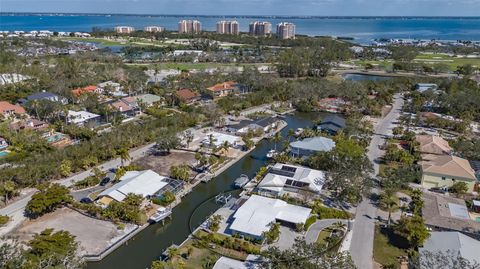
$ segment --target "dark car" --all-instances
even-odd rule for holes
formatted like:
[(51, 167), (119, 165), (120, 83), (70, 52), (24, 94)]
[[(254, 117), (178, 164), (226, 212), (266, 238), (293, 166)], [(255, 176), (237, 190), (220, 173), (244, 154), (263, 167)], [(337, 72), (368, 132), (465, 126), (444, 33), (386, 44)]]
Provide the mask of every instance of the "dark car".
[(81, 199), (80, 202), (82, 203), (89, 204), (94, 202), (89, 198), (89, 197), (85, 197)]
[(104, 177), (106, 178), (102, 179), (99, 185), (102, 186), (106, 186), (110, 181), (110, 177)]
[(434, 188), (430, 188), (429, 191), (438, 193), (443, 194), (447, 193), (448, 192), (448, 188), (444, 187), (432, 187)]

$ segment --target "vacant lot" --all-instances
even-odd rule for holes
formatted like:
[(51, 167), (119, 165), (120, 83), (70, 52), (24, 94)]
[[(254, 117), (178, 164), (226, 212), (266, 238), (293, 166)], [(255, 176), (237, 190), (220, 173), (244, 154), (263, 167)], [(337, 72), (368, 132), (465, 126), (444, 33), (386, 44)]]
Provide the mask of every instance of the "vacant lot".
[[(197, 161), (195, 159), (195, 153), (191, 152), (184, 151), (172, 150), (170, 153), (165, 155), (161, 154), (154, 153), (145, 157), (141, 158), (134, 162), (135, 165), (139, 165), (143, 169), (150, 169), (156, 172), (161, 175), (165, 176), (169, 176), (170, 172), (170, 168), (173, 166), (185, 164), (191, 166), (191, 167), (195, 165)], [(197, 176), (195, 175), (198, 174), (193, 171), (190, 172), (191, 177)]]
[(399, 268), (399, 257), (407, 256), (407, 252), (408, 244), (404, 239), (394, 234), (391, 230), (383, 228), (377, 227), (375, 228), (374, 247), (373, 254), (374, 260), (384, 266), (393, 266), (393, 268)]
[(26, 241), (32, 239), (33, 235), (42, 231), (45, 229), (52, 228), (57, 231), (64, 230), (69, 232), (76, 237), (76, 241), (79, 242), (81, 254), (98, 254), (114, 242), (136, 227), (135, 225), (127, 225), (124, 230), (118, 230), (115, 224), (105, 221), (103, 221), (88, 217), (68, 208), (61, 208), (52, 213), (31, 221), (27, 221), (15, 232), (15, 236), (18, 236), (20, 241)]

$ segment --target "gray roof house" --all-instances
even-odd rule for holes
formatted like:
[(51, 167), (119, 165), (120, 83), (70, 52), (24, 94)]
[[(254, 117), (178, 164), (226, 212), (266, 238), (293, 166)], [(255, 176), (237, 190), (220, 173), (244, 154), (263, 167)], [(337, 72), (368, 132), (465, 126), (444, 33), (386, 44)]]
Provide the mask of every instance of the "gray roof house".
[(346, 128), (346, 120), (342, 117), (338, 115), (327, 115), (316, 128), (320, 131), (323, 131), (333, 135), (335, 134), (342, 129)]
[[(473, 264), (480, 263), (480, 241), (463, 234), (459, 232), (431, 232), (430, 236), (425, 242), (423, 247), (419, 249), (420, 257), (433, 254), (431, 253), (436, 253), (441, 252), (445, 254), (454, 255), (459, 254), (463, 258), (467, 260)], [(453, 265), (449, 268), (453, 268), (456, 267), (452, 264)], [(420, 267), (426, 269), (426, 267)]]
[(432, 92), (436, 93), (438, 89), (438, 85), (437, 84), (427, 83), (419, 83), (415, 85), (415, 90), (421, 93), (423, 93), (429, 90), (434, 91)]
[(314, 154), (318, 152), (326, 152), (330, 151), (335, 147), (335, 143), (332, 139), (324, 137), (315, 137), (307, 138), (293, 142), (290, 145), (289, 151), (293, 156), (300, 157), (307, 157)]
[(145, 104), (147, 107), (151, 106), (156, 103), (161, 101), (161, 97), (157, 95), (151, 94), (144, 94), (136, 96), (135, 97), (135, 98), (137, 102)]
[(255, 130), (260, 129), (266, 132), (275, 127), (279, 119), (275, 117), (265, 117), (267, 118), (263, 118), (256, 120), (250, 121), (252, 120), (243, 120), (241, 121), (237, 124), (231, 125), (228, 127), (228, 131), (230, 132), (243, 134), (248, 132), (250, 130)]
[(54, 102), (59, 102), (63, 104), (67, 104), (68, 102), (68, 100), (66, 98), (50, 92), (43, 91), (41, 92), (35, 93), (29, 96), (25, 99), (20, 100), (21, 105), (22, 104), (25, 104), (31, 101), (40, 100), (48, 100)]

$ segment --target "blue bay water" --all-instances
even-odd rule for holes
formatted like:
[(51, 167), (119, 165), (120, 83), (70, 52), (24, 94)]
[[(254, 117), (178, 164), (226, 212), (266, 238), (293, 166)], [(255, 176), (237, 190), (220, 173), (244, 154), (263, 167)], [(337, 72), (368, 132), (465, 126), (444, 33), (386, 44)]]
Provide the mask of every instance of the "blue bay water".
[(213, 31), (218, 20), (225, 19), (236, 19), (240, 24), (241, 31), (247, 31), (249, 22), (256, 20), (268, 20), (274, 25), (282, 21), (289, 21), (296, 24), (297, 34), (338, 36), (355, 38), (356, 42), (367, 43), (376, 38), (399, 38), (451, 40), (469, 40), (476, 41), (480, 40), (480, 17), (460, 18), (357, 18), (327, 18), (303, 18), (281, 19), (275, 18), (213, 17), (150, 16), (114, 15), (110, 16), (100, 15), (15, 15), (0, 14), (0, 30), (22, 30), (26, 31), (35, 30), (68, 31), (91, 31), (92, 27), (111, 28), (120, 25), (128, 25), (140, 29), (148, 25), (157, 25), (165, 27), (169, 30), (177, 30), (177, 24), (180, 19), (197, 19), (201, 21), (204, 30)]

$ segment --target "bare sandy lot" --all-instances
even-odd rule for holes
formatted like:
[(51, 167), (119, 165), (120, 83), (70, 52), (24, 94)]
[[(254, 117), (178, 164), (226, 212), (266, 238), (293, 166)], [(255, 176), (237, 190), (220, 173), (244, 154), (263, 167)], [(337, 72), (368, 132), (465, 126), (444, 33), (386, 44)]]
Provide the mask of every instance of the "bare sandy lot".
[(33, 235), (42, 231), (45, 229), (52, 228), (57, 231), (62, 230), (68, 231), (76, 237), (76, 241), (80, 244), (80, 255), (93, 255), (98, 254), (113, 243), (135, 228), (137, 225), (126, 225), (125, 230), (119, 230), (113, 223), (99, 220), (85, 216), (69, 208), (61, 208), (52, 213), (33, 220), (26, 221), (22, 226), (18, 228), (14, 234), (22, 241), (26, 241), (32, 239)]
[[(194, 166), (197, 162), (195, 158), (195, 153), (186, 151), (172, 150), (170, 154), (164, 155), (158, 154), (154, 154), (143, 157), (134, 162), (134, 164), (138, 165), (144, 169), (150, 169), (156, 172), (160, 175), (169, 176), (170, 172), (170, 167), (185, 164), (190, 166)], [(198, 174), (193, 171), (190, 172), (191, 177), (197, 176), (195, 175)]]

